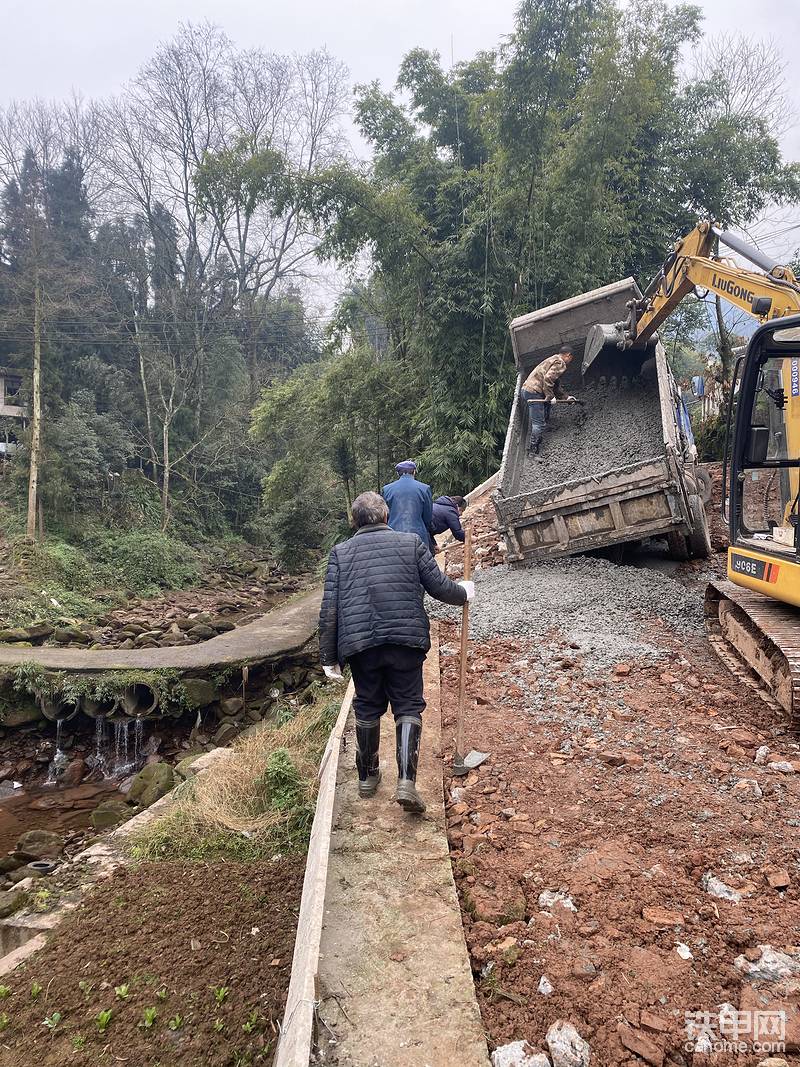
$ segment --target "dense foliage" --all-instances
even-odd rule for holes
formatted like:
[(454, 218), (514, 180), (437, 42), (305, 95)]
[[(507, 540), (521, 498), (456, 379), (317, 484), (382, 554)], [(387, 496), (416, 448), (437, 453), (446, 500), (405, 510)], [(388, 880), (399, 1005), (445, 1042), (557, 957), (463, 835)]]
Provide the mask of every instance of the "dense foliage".
[[(82, 106), (11, 105), (0, 117), (0, 154), (6, 179), (0, 203), (0, 366), (23, 377), (22, 401), (33, 410), (32, 352), (41, 338), (42, 449), (38, 495), (46, 530), (84, 535), (88, 526), (160, 528), (185, 537), (247, 529), (257, 511), (266, 468), (261, 452), (247, 438), (251, 407), (260, 390), (319, 354), (319, 332), (301, 291), (320, 238), (304, 183), (338, 157), (344, 86), (341, 66), (324, 52), (293, 58), (236, 50), (219, 30), (191, 26), (160, 48), (118, 100)], [(32, 453), (31, 434), (8, 418), (3, 425), (20, 446), (3, 482), (5, 495), (22, 505)]]
[[(701, 216), (744, 226), (771, 205), (800, 200), (800, 167), (783, 162), (778, 145), (780, 71), (774, 62), (746, 63), (751, 43), (740, 40), (736, 65), (702, 39), (700, 10), (659, 0), (522, 0), (505, 43), (446, 70), (437, 54), (416, 48), (401, 63), (394, 93), (374, 84), (355, 87), (355, 121), (373, 152), (369, 166), (350, 161), (338, 123), (345, 108), (343, 70), (324, 52), (296, 58), (238, 51), (213, 27), (188, 27), (156, 53), (118, 100), (86, 107), (13, 106), (0, 117), (0, 147), (6, 175), (0, 271), (0, 363), (20, 369), (28, 388), (35, 284), (43, 292), (44, 447), (40, 495), (46, 517), (69, 526), (94, 514), (107, 526), (156, 526), (187, 537), (231, 528), (268, 541), (290, 565), (300, 565), (341, 530), (353, 494), (389, 480), (395, 461), (413, 454), (437, 492), (462, 492), (496, 469), (515, 375), (507, 328), (511, 317), (626, 275), (649, 278), (672, 243)], [(309, 280), (331, 265), (350, 273), (350, 284), (324, 332), (309, 304)], [(684, 374), (698, 366), (691, 349), (699, 323), (689, 310), (672, 327), (669, 346)], [(23, 448), (12, 467), (20, 486), (27, 475)], [(693, 74), (684, 74), (689, 49), (700, 48)]]

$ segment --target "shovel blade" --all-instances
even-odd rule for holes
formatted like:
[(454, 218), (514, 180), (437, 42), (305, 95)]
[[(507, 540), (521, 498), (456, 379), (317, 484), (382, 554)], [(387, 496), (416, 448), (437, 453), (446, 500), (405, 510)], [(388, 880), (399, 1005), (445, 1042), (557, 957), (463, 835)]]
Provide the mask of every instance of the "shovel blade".
[(480, 752), (476, 750), (471, 750), (464, 758), (463, 762), (467, 769), (475, 769), (488, 759), (490, 754), (484, 752)]

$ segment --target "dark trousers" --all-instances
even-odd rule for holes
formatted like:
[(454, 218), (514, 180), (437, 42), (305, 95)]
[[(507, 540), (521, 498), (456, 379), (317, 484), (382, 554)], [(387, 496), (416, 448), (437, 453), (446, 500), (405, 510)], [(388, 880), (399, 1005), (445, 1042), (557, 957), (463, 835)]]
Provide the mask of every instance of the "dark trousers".
[(530, 434), (529, 449), (534, 453), (538, 452), (551, 412), (551, 405), (545, 401), (543, 393), (522, 389), (521, 394), (527, 405)]
[(420, 719), (426, 704), (423, 695), (423, 680), (422, 669), (426, 654), (423, 650), (402, 645), (386, 643), (367, 649), (348, 658), (355, 689), (353, 705), (357, 720), (364, 722), (378, 720), (386, 711), (390, 702), (394, 717), (409, 716)]

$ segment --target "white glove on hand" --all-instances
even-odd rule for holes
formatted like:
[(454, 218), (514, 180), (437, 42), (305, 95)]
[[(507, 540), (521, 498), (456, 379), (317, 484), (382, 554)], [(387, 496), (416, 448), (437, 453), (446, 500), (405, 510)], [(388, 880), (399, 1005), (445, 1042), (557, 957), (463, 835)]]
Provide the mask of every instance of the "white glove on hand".
[(566, 398), (568, 402), (576, 402), (576, 397), (575, 397), (571, 395)]
[(470, 580), (461, 580), (457, 583), (464, 588), (467, 594), (466, 601), (469, 602), (473, 600), (475, 595), (475, 583)]
[(551, 398), (549, 402), (552, 404), (556, 404), (557, 400), (557, 399), (555, 396)]
[(338, 664), (333, 666), (325, 665), (323, 667), (324, 674), (329, 681), (343, 681), (343, 675), (340, 667)]

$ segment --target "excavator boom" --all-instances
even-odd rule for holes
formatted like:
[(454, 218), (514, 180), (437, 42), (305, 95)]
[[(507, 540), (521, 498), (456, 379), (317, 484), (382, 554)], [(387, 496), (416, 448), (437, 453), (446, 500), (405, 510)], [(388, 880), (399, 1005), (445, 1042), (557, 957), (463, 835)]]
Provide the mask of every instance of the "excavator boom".
[[(636, 353), (644, 354), (646, 343), (687, 295), (699, 288), (717, 294), (762, 322), (800, 312), (800, 288), (792, 271), (734, 235), (707, 222), (700, 222), (693, 231), (675, 245), (661, 269), (648, 286), (640, 299), (629, 301), (627, 319), (616, 323), (596, 325), (588, 335), (583, 362), (583, 374), (593, 368), (595, 373), (621, 373), (629, 366), (636, 366)], [(768, 273), (759, 273), (713, 256), (714, 243), (718, 240)], [(620, 358), (620, 352), (627, 352), (628, 359)]]

